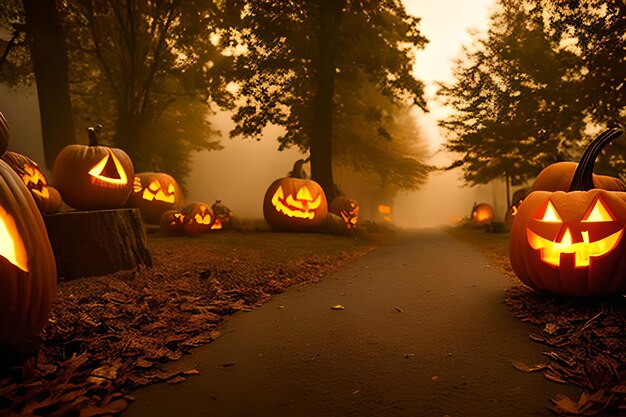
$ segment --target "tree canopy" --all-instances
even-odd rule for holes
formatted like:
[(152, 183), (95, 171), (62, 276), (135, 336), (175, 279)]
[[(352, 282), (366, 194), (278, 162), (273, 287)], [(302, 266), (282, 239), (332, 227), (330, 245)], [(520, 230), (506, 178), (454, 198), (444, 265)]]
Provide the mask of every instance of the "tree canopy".
[(624, 22), (624, 7), (617, 2), (581, 1), (539, 2), (500, 0), (491, 19), (488, 33), (474, 42), (457, 61), (454, 82), (441, 86), (440, 95), (455, 111), (451, 117), (439, 122), (450, 134), (446, 148), (460, 155), (450, 167), (462, 167), (465, 180), (471, 184), (485, 183), (499, 177), (510, 178), (513, 184), (520, 184), (534, 176), (549, 163), (578, 156), (588, 123), (609, 124), (624, 119), (623, 99), (618, 92), (624, 81), (623, 72), (624, 46), (624, 41), (616, 31)]
[[(332, 124), (343, 121), (342, 137), (359, 137), (355, 126), (372, 124), (371, 113), (380, 112), (379, 103), (371, 103), (371, 109), (364, 109), (347, 91), (358, 91), (371, 85), (391, 102), (399, 104), (415, 104), (424, 109), (423, 84), (412, 76), (413, 50), (424, 46), (426, 40), (419, 31), (419, 18), (409, 15), (400, 1), (388, 0), (378, 2), (317, 0), (276, 2), (269, 0), (226, 0), (226, 7), (230, 12), (230, 29), (223, 39), (231, 48), (242, 51), (236, 55), (234, 77), (242, 97), (236, 108), (234, 119), (236, 126), (231, 135), (258, 138), (268, 124), (284, 126), (286, 132), (279, 139), (281, 149), (292, 146), (311, 152), (312, 177), (320, 182), (328, 194), (332, 195), (332, 168), (331, 159), (333, 143), (342, 140)], [(367, 110), (355, 124), (349, 124), (342, 118), (349, 114), (351, 107)], [(352, 163), (357, 159), (345, 157)], [(356, 168), (365, 166), (354, 162)]]

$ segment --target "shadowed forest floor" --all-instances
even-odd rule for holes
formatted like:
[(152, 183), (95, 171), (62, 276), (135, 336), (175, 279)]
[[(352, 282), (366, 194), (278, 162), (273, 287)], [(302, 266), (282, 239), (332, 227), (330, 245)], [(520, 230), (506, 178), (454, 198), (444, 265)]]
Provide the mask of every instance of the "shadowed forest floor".
[(208, 343), (221, 335), (217, 328), (224, 318), (238, 311), (250, 310), (292, 285), (318, 281), (325, 275), (376, 247), (386, 237), (382, 234), (370, 234), (366, 237), (342, 237), (319, 234), (275, 233), (262, 230), (214, 233), (196, 237), (166, 237), (150, 234), (148, 243), (154, 262), (154, 268), (146, 268), (99, 277), (84, 278), (61, 283), (44, 333), (43, 342), (36, 358), (0, 377), (0, 415), (91, 416), (121, 412), (132, 398), (127, 393), (132, 388), (160, 381), (180, 384), (187, 376), (199, 373), (195, 368), (162, 368), (164, 363), (178, 360), (192, 348)]

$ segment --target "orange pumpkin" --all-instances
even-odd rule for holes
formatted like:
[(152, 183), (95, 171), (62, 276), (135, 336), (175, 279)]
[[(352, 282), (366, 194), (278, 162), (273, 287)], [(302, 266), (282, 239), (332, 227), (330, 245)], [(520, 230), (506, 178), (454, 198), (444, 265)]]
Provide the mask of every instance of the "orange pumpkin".
[(178, 183), (173, 177), (165, 173), (153, 172), (140, 173), (135, 175), (133, 186), (133, 190), (128, 199), (127, 206), (137, 208), (140, 210), (143, 222), (150, 224), (158, 224), (164, 211), (179, 209), (182, 204), (182, 192)]
[(345, 223), (348, 229), (352, 229), (357, 226), (360, 209), (357, 201), (349, 198), (345, 196), (340, 195), (333, 200), (330, 205), (329, 212), (341, 217)]
[(183, 234), (185, 231), (185, 225), (189, 222), (185, 215), (175, 210), (168, 210), (162, 214), (160, 221), (160, 232), (164, 234), (171, 235)]
[(182, 215), (187, 219), (183, 226), (184, 231), (189, 234), (197, 234), (209, 231), (213, 223), (213, 212), (211, 208), (208, 204), (201, 202), (195, 202), (184, 207), (181, 211)]
[(621, 134), (620, 130), (612, 129), (599, 136), (585, 152), (573, 178), (568, 192), (535, 191), (529, 194), (520, 205), (513, 221), (510, 239), (510, 259), (513, 269), (522, 282), (534, 288), (568, 296), (592, 296), (621, 294), (626, 291), (626, 240), (623, 235), (626, 224), (626, 193), (593, 188), (592, 172), (595, 159), (602, 147)]
[(128, 155), (122, 149), (99, 146), (94, 128), (88, 128), (89, 145), (70, 145), (61, 150), (54, 163), (52, 175), (52, 185), (57, 188), (65, 202), (71, 207), (81, 210), (91, 210), (120, 208), (124, 206), (133, 188), (134, 170), (133, 165)]
[(57, 279), (55, 262), (52, 250), (41, 215), (29, 191), (17, 174), (4, 161), (0, 161), (0, 349), (19, 350), (31, 345), (46, 321), (56, 290)]
[(211, 227), (212, 230), (220, 230), (228, 227), (232, 225), (232, 221), (234, 217), (234, 213), (228, 207), (223, 204), (221, 200), (216, 200), (214, 204), (211, 207), (214, 215), (214, 219), (213, 223)]
[(328, 204), (323, 190), (319, 184), (312, 180), (293, 178), (282, 178), (273, 182), (266, 192), (263, 203), (263, 209), (265, 220), (272, 229), (286, 231), (313, 231), (318, 230), (324, 226), (328, 212)]
[(7, 151), (1, 158), (18, 174), (31, 193), (40, 211), (45, 214), (57, 213), (60, 209), (62, 203), (60, 194), (55, 188), (49, 185), (47, 179), (36, 162), (25, 156), (15, 152)]
[(492, 206), (486, 203), (482, 203), (478, 204), (474, 204), (471, 214), (471, 218), (473, 222), (478, 225), (483, 225), (491, 223), (493, 219), (494, 213)]

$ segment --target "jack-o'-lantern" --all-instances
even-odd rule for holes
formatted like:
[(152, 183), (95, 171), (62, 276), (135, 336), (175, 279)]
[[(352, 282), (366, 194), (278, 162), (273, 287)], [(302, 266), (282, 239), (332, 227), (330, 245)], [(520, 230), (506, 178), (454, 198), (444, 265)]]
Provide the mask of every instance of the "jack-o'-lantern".
[(45, 323), (56, 289), (57, 282), (55, 261), (42, 218), (31, 194), (17, 174), (4, 161), (0, 161), (0, 349), (19, 350), (31, 344)]
[(282, 178), (273, 182), (266, 192), (263, 203), (263, 209), (265, 220), (272, 229), (287, 231), (308, 231), (319, 230), (325, 223), (328, 210), (328, 204), (323, 190), (319, 184), (312, 180), (293, 178)]
[(9, 127), (7, 122), (2, 113), (0, 111), (0, 157), (4, 154), (8, 147), (9, 135)]
[(478, 225), (482, 225), (489, 224), (493, 219), (494, 214), (493, 209), (490, 204), (484, 203), (475, 204), (472, 209), (471, 215), (471, 219), (474, 224)]
[(61, 207), (61, 197), (58, 191), (53, 187), (48, 184), (48, 181), (36, 162), (25, 156), (8, 150), (1, 158), (17, 173), (31, 193), (40, 211), (45, 214), (50, 214), (58, 212)]
[(232, 220), (235, 214), (226, 206), (220, 200), (216, 200), (216, 201), (211, 207), (214, 217), (213, 223), (211, 226), (211, 230), (220, 230), (230, 225)]
[(168, 210), (162, 214), (160, 221), (160, 231), (165, 234), (175, 235), (176, 234), (183, 234), (185, 231), (185, 225), (189, 222), (185, 215), (178, 211), (174, 210)]
[(377, 210), (381, 217), (384, 222), (392, 223), (392, 218), (391, 214), (392, 210), (391, 206), (384, 204), (380, 204), (377, 206)]
[[(535, 191), (528, 195), (519, 207), (513, 221), (510, 239), (510, 258), (513, 269), (522, 282), (534, 288), (569, 296), (592, 296), (622, 294), (626, 289), (626, 242), (623, 236), (626, 223), (626, 193), (593, 188), (592, 172), (595, 159), (589, 157), (589, 147), (578, 166), (569, 191)], [(605, 144), (609, 135), (596, 139)]]
[(185, 206), (180, 212), (186, 217), (186, 222), (183, 227), (185, 232), (191, 234), (196, 234), (206, 232), (210, 230), (213, 222), (213, 213), (211, 207), (202, 202), (196, 202)]
[(84, 210), (120, 208), (124, 206), (133, 188), (134, 171), (132, 162), (127, 154), (120, 149), (103, 146), (99, 146), (95, 129), (88, 128), (89, 145), (70, 145), (61, 150), (54, 163), (52, 175), (52, 184), (56, 187), (67, 204), (75, 209)]
[(333, 213), (341, 217), (346, 224), (347, 229), (352, 229), (357, 226), (360, 208), (356, 200), (340, 195), (333, 200), (330, 205), (329, 212)]
[(180, 207), (182, 202), (182, 193), (180, 187), (174, 178), (168, 174), (156, 172), (136, 173), (133, 184), (133, 191), (128, 199), (127, 206), (137, 208), (140, 210), (143, 221), (149, 224), (158, 224), (162, 214), (166, 211), (176, 209)]

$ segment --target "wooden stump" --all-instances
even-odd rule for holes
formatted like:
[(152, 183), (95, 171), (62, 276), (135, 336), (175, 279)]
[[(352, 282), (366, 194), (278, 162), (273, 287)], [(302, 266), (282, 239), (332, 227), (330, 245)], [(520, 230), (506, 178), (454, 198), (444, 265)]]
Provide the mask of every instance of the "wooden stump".
[(66, 212), (43, 216), (55, 257), (58, 277), (65, 280), (83, 277), (104, 275), (122, 270), (129, 270), (141, 265), (152, 266), (152, 259), (148, 250), (146, 235), (142, 225), (140, 214), (137, 209), (114, 209), (97, 211), (78, 211)]

